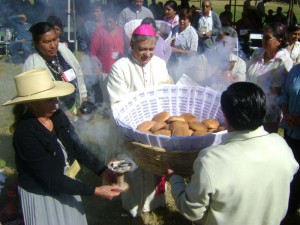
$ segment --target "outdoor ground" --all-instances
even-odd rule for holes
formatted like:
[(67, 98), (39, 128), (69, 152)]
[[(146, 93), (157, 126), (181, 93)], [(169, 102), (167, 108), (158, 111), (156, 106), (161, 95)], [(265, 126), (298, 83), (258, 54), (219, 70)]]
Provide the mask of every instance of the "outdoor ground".
[[(184, 218), (176, 209), (172, 198), (169, 191), (167, 191), (167, 207), (155, 210), (154, 212), (146, 213), (138, 218), (131, 218), (122, 210), (121, 201), (119, 198), (111, 201), (105, 200), (95, 197), (84, 197), (83, 199), (86, 210), (89, 225), (159, 225), (190, 225), (191, 223)], [(0, 106), (0, 158), (6, 162), (8, 168), (14, 169), (14, 153), (11, 145), (12, 137), (8, 130), (8, 128), (12, 121), (11, 108), (10, 106), (6, 107)], [(15, 90), (13, 77), (21, 72), (22, 68), (22, 65), (7, 64), (2, 57), (0, 60), (0, 104), (1, 104), (16, 95)], [(80, 175), (80, 179), (95, 184), (101, 184), (101, 180), (86, 169), (83, 169)], [(224, 5), (228, 3), (228, 1), (213, 1), (213, 8), (218, 12), (223, 11)], [(288, 4), (276, 3), (267, 3), (266, 8), (276, 10), (277, 6), (282, 6), (285, 13), (287, 10)], [(300, 217), (292, 217), (285, 223), (282, 225), (300, 225)], [(101, 120), (101, 123), (104, 127), (101, 132), (105, 131), (108, 126), (103, 118), (96, 116), (92, 122), (95, 120)], [(300, 20), (300, 8), (295, 5), (295, 11), (299, 22)], [(199, 1), (190, 1), (190, 4), (194, 4), (198, 7)], [(239, 18), (240, 10), (237, 10), (237, 18)], [(236, 4), (241, 4), (244, 2), (240, 0)], [(93, 149), (95, 152), (97, 148), (95, 145)], [(10, 179), (14, 179), (13, 175)], [(0, 197), (0, 201), (4, 198)], [(254, 4), (255, 0), (251, 2)], [(92, 140), (87, 140), (88, 142)]]

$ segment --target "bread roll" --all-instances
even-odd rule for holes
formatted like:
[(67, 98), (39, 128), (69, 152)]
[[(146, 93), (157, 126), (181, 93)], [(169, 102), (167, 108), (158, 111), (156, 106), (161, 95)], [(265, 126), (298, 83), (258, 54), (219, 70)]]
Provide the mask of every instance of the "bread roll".
[(200, 122), (189, 122), (188, 124), (190, 129), (194, 130), (194, 131), (198, 130), (207, 131), (207, 127), (204, 123)]
[(190, 113), (184, 113), (180, 115), (180, 116), (184, 118), (186, 122), (196, 122), (197, 121), (197, 117)]
[(181, 121), (185, 122), (185, 119), (183, 117), (179, 116), (172, 116), (167, 119), (167, 123), (171, 123), (177, 121)]
[(219, 131), (224, 131), (225, 129), (225, 127), (224, 126), (220, 126), (216, 129)]
[(144, 131), (149, 131), (153, 126), (156, 122), (154, 121), (144, 121), (144, 122), (139, 125), (138, 124), (137, 130)]
[(212, 119), (207, 119), (203, 121), (202, 121), (207, 127), (209, 129), (215, 128), (215, 129), (219, 127), (220, 123), (219, 125), (219, 121)]
[(211, 128), (206, 131), (209, 133), (215, 133), (219, 131), (217, 129), (219, 128)]
[(194, 131), (190, 129), (188, 129), (188, 131), (189, 135), (187, 136), (191, 136), (192, 135)]
[(208, 134), (208, 132), (200, 130), (196, 131), (191, 135), (194, 136), (203, 136), (207, 134)]
[(163, 128), (169, 130), (170, 130), (170, 124), (168, 124)]
[(172, 131), (172, 136), (189, 136), (189, 131), (187, 130), (190, 130), (182, 127), (178, 127), (173, 130)]
[(176, 129), (177, 128), (182, 128), (188, 130), (186, 129), (190, 129), (189, 128), (188, 122), (187, 124), (185, 121), (174, 121), (176, 122), (172, 122), (170, 125), (170, 130), (172, 130), (172, 131)]
[(152, 126), (153, 127), (149, 130), (154, 133), (156, 131), (166, 127), (167, 125), (167, 123), (165, 122), (157, 122)]
[(171, 136), (171, 130), (163, 129), (159, 130), (158, 130), (154, 132), (154, 134), (159, 135)]
[(152, 121), (160, 122), (164, 122), (165, 121), (170, 117), (169, 112), (168, 112), (165, 111), (161, 112), (155, 115), (152, 119)]

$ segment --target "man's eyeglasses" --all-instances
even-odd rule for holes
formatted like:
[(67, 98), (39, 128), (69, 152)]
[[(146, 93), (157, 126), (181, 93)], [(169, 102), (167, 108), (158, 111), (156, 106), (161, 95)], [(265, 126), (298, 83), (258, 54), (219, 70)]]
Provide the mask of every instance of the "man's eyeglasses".
[(209, 8), (211, 6), (209, 5), (202, 5), (202, 8)]
[(271, 37), (268, 35), (262, 35), (262, 39), (265, 41), (273, 40), (277, 38)]

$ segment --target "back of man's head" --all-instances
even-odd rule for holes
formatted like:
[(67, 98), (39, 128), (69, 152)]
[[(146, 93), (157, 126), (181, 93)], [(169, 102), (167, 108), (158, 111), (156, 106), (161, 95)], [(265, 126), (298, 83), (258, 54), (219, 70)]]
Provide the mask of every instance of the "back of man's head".
[(247, 82), (237, 82), (232, 84), (222, 93), (221, 100), (221, 107), (223, 111), (224, 116), (226, 117), (227, 121), (232, 128), (237, 131), (248, 130), (254, 130), (261, 126), (266, 113), (266, 97), (263, 91), (260, 87), (253, 83)]

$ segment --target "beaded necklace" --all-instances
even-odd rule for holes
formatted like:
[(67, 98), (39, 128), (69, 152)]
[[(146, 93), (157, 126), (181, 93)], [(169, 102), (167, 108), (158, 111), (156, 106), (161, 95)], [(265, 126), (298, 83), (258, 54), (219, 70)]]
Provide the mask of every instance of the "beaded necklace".
[[(58, 58), (57, 54), (55, 55), (56, 59), (51, 61), (51, 64), (49, 64), (46, 60), (45, 62), (49, 69), (56, 74), (60, 75), (62, 72), (62, 71)], [(55, 68), (52, 67), (55, 66)]]

